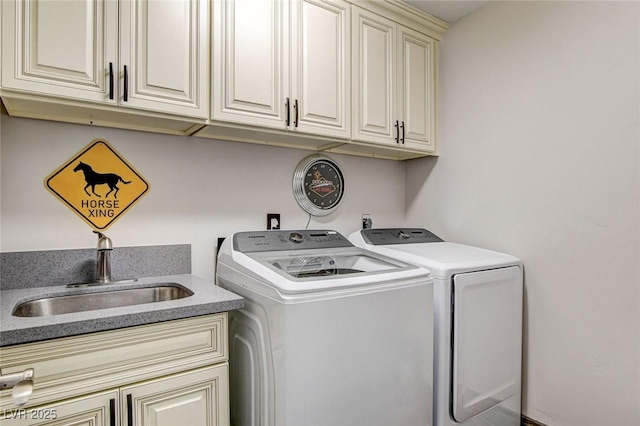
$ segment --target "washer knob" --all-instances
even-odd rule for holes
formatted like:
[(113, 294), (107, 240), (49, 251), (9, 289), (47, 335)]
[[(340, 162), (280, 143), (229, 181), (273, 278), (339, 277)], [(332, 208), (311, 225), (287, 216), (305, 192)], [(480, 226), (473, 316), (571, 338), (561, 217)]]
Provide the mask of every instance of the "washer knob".
[(289, 235), (289, 239), (290, 241), (295, 243), (299, 243), (303, 242), (304, 239), (303, 236), (299, 233), (294, 232)]
[(400, 231), (398, 234), (398, 238), (403, 239), (409, 239), (411, 237), (410, 234), (404, 231)]

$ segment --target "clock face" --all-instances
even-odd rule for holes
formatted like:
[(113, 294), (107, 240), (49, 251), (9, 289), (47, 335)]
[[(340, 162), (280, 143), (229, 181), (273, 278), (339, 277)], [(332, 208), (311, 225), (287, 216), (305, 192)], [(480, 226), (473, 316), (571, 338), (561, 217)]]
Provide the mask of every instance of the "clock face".
[(331, 213), (334, 208), (336, 208), (342, 199), (344, 192), (344, 179), (342, 173), (336, 163), (326, 157), (317, 155), (313, 155), (303, 160), (298, 166), (294, 175), (294, 194), (300, 206), (309, 213), (316, 216), (323, 216)]

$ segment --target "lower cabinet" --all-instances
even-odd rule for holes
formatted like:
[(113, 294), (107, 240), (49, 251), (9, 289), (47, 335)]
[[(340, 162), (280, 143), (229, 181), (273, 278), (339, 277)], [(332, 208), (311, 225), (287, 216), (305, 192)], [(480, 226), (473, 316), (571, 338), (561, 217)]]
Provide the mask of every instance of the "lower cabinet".
[(228, 372), (228, 364), (220, 366), (195, 370), (187, 373), (125, 387), (120, 389), (121, 413), (121, 425), (129, 426), (193, 425), (212, 426), (229, 425)]
[(80, 397), (26, 409), (17, 408), (4, 410), (0, 418), (2, 426), (24, 426), (28, 425), (47, 426), (95, 426), (99, 425), (112, 426), (157, 426), (168, 425), (225, 426), (229, 425), (228, 396), (228, 364), (198, 369), (187, 372)]
[(15, 408), (3, 409), (0, 419), (1, 426), (25, 426), (29, 425), (48, 426), (114, 426), (119, 424), (118, 409), (119, 391), (115, 389), (80, 397), (32, 408)]
[(34, 391), (29, 401), (23, 408), (12, 405), (10, 390), (0, 392), (0, 426), (165, 426), (169, 425), (210, 426), (229, 426), (229, 372), (227, 342), (227, 313), (193, 318), (15, 346), (0, 349), (3, 373), (34, 368)]

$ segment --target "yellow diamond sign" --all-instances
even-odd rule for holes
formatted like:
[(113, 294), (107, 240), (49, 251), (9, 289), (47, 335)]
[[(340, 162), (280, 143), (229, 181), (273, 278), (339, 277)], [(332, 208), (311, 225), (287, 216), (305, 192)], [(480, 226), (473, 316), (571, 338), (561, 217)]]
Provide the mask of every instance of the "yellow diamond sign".
[(146, 181), (107, 141), (98, 139), (92, 142), (70, 160), (45, 179), (45, 187), (86, 222), (95, 230), (104, 231), (110, 226), (149, 191), (149, 185)]

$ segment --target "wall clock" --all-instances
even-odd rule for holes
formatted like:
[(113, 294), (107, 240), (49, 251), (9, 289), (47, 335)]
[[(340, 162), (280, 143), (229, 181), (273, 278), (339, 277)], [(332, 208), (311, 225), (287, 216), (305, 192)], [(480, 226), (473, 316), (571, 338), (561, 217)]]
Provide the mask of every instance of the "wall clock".
[(331, 159), (323, 155), (318, 154), (314, 154), (303, 159), (298, 165), (295, 170), (293, 178), (293, 192), (296, 200), (302, 209), (311, 215), (316, 216), (324, 216), (330, 214), (337, 208), (343, 197), (344, 191), (344, 177), (338, 165)]

